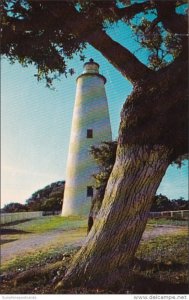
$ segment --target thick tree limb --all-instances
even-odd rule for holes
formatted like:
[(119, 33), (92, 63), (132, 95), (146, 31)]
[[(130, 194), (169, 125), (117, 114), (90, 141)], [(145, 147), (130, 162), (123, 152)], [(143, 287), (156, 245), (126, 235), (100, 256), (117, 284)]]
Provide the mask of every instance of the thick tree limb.
[[(103, 31), (101, 27), (97, 25), (95, 32), (94, 29), (93, 23), (91, 27), (91, 20), (77, 11), (74, 6), (69, 6), (70, 14), (72, 19), (70, 23), (70, 18), (65, 22), (63, 26), (75, 34), (80, 38), (82, 38), (102, 53), (122, 74), (125, 77), (133, 83), (141, 79), (141, 77), (153, 72), (148, 68), (135, 57), (131, 52), (121, 45), (112, 39)], [(146, 8), (147, 4), (145, 2), (138, 5), (133, 5), (132, 11), (128, 6), (127, 11), (127, 15), (135, 14)], [(52, 7), (51, 11), (53, 15), (59, 18), (62, 13), (60, 9), (61, 5), (60, 4)], [(121, 14), (126, 15), (126, 9), (121, 9), (122, 13)]]
[(10, 26), (14, 33), (15, 32), (20, 32), (31, 31), (32, 29), (32, 32), (35, 28), (35, 26), (37, 31), (37, 29), (39, 30), (35, 24), (31, 23), (31, 20), (30, 22), (27, 20), (21, 19), (21, 20), (16, 18), (7, 16), (7, 21), (8, 21)]
[[(90, 44), (104, 55), (122, 74), (126, 78), (133, 83), (139, 80), (144, 76), (149, 74), (153, 72), (142, 63), (127, 49), (112, 39), (98, 26), (96, 26), (96, 30), (94, 32), (94, 26), (91, 26), (90, 20), (80, 14), (73, 7), (70, 9), (74, 10), (72, 13), (72, 18), (73, 18), (72, 22), (68, 21), (64, 26), (73, 31), (78, 37), (83, 38)], [(53, 13), (58, 13), (56, 7)]]
[[(49, 27), (52, 33), (55, 28), (59, 29), (62, 33), (71, 34), (80, 40), (86, 41), (102, 53), (110, 63), (114, 65), (122, 74), (125, 77), (134, 84), (142, 78), (144, 79), (147, 75), (154, 73), (141, 62), (127, 49), (107, 35), (100, 24), (96, 23), (94, 17), (92, 20), (82, 13), (77, 11), (73, 3), (57, 1), (54, 3), (46, 3), (45, 9), (41, 10), (37, 16), (31, 12), (31, 14), (26, 20), (19, 20), (15, 18), (7, 17), (12, 29), (13, 33), (19, 34), (19, 32), (24, 33), (30, 30), (33, 31), (40, 32), (40, 30), (49, 31)], [(165, 2), (159, 1), (155, 2), (158, 13), (158, 22), (160, 19), (163, 23), (165, 28), (174, 31), (175, 23), (180, 32), (185, 32), (185, 23), (183, 17), (175, 13), (175, 3), (169, 0)], [(138, 3), (132, 5), (121, 9), (117, 8), (116, 12), (120, 18), (124, 16), (127, 18), (131, 18), (136, 14), (144, 10), (152, 4), (149, 0), (148, 2)], [(182, 26), (178, 26), (178, 24), (182, 23)]]
[(151, 8), (151, 3), (146, 1), (145, 2), (132, 4), (132, 5), (127, 7), (121, 8), (114, 8), (114, 11), (117, 16), (121, 19), (122, 18), (126, 18), (124, 19), (128, 20), (132, 18), (137, 14), (145, 11), (146, 9)]
[(87, 38), (87, 42), (88, 42), (94, 47), (98, 50), (107, 58), (109, 62), (117, 68), (122, 74), (125, 77), (134, 84), (136, 81), (140, 81), (141, 77), (142, 78), (154, 72), (151, 70), (142, 63), (127, 49), (115, 41), (102, 30), (98, 30), (93, 34), (88, 36)]
[(155, 18), (152, 22), (150, 26), (145, 32), (147, 34), (151, 33), (152, 31), (153, 33), (153, 30), (155, 27), (161, 20), (157, 17), (158, 18)]
[(162, 1), (156, 1), (155, 5), (157, 10), (158, 16), (159, 20), (160, 19), (163, 24), (163, 25), (166, 30), (176, 34), (187, 34), (188, 32), (188, 26), (187, 17), (176, 13), (175, 10), (176, 1), (171, 0), (166, 0), (166, 2)]

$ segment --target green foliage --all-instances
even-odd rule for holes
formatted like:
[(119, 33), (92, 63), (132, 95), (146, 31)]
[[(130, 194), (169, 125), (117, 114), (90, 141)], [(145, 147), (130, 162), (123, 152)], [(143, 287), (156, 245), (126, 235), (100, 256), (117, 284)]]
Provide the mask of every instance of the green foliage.
[[(73, 73), (68, 65), (70, 59), (72, 59), (74, 54), (79, 54), (81, 61), (85, 60), (82, 53), (86, 46), (88, 41), (88, 37), (94, 34), (96, 30), (101, 30), (106, 31), (111, 25), (121, 21), (131, 25), (137, 40), (140, 46), (149, 50), (148, 57), (149, 67), (156, 70), (164, 66), (178, 56), (181, 50), (181, 41), (179, 37), (166, 31), (160, 20), (152, 19), (152, 15), (157, 17), (157, 6), (155, 1), (148, 1), (141, 3), (137, 1), (123, 0), (96, 1), (92, 0), (60, 1), (41, 1), (19, 0), (3, 0), (1, 4), (1, 30), (2, 35), (1, 44), (1, 54), (5, 55), (12, 63), (19, 61), (22, 66), (26, 67), (32, 64), (36, 66), (37, 72), (35, 75), (38, 80), (45, 79), (48, 87), (52, 87), (52, 81), (62, 74), (66, 76)], [(183, 5), (184, 1), (176, 1), (174, 6), (178, 9)], [(98, 37), (94, 35), (94, 40)], [(140, 14), (139, 18), (135, 17)], [(123, 10), (129, 8), (128, 10)]]
[(28, 210), (28, 207), (25, 205), (18, 203), (12, 202), (4, 206), (3, 210), (1, 210), (5, 213), (10, 213), (19, 212), (23, 212)]
[(101, 207), (104, 196), (106, 186), (115, 161), (116, 155), (117, 145), (117, 141), (114, 141), (110, 142), (104, 142), (100, 145), (96, 147), (97, 146), (92, 146), (90, 152), (93, 157), (98, 165), (100, 171), (96, 174), (92, 174), (95, 179), (95, 183), (97, 191), (96, 192), (95, 196), (92, 201), (88, 222), (88, 232), (89, 232), (93, 224), (94, 219)]
[(4, 206), (3, 211), (4, 212), (9, 213), (7, 212), (12, 212), (33, 211), (59, 211), (62, 209), (63, 197), (64, 191), (65, 181), (57, 181), (59, 182), (52, 183), (41, 189), (33, 193), (31, 197), (30, 198), (26, 200), (26, 204), (23, 205), (19, 203), (15, 203), (13, 202)]
[[(74, 53), (80, 52), (85, 47), (85, 43), (73, 34), (65, 25), (70, 17), (69, 12), (71, 6), (67, 2), (61, 4), (61, 8), (63, 11), (60, 26), (60, 21), (59, 19), (57, 25), (51, 12), (55, 4), (51, 1), (45, 1), (39, 2), (35, 1), (11, 0), (4, 0), (1, 5), (2, 17), (1, 21), (2, 35), (1, 54), (6, 55), (12, 64), (16, 61), (18, 61), (25, 67), (34, 64), (37, 69), (37, 74), (35, 74), (38, 80), (45, 79), (47, 87), (51, 87), (53, 80), (63, 74), (67, 77), (67, 66), (66, 59), (71, 59)], [(60, 5), (57, 0), (56, 5)]]
[(106, 185), (114, 164), (116, 156), (117, 142), (118, 141), (114, 141), (112, 142), (104, 142), (99, 146), (92, 146), (90, 152), (93, 157), (97, 163), (99, 167), (99, 173), (93, 175), (96, 180), (96, 187), (99, 188), (102, 186)]
[(153, 205), (152, 203), (151, 211), (163, 211), (172, 210), (173, 208), (172, 202), (164, 195), (160, 194), (161, 195), (156, 195), (153, 200)]
[(171, 211), (178, 210), (187, 210), (189, 209), (189, 205), (188, 201), (183, 199), (182, 197), (178, 199), (171, 199), (173, 200), (168, 199), (165, 195), (159, 194), (154, 197), (153, 202), (151, 209), (151, 211), (155, 212), (162, 211), (168, 211), (173, 210)]
[(183, 197), (178, 198), (180, 199), (173, 199), (172, 201), (174, 206), (174, 210), (189, 210), (189, 204), (188, 200), (184, 200)]
[[(150, 20), (144, 16), (140, 22), (136, 22), (131, 23), (131, 27), (134, 32), (136, 36), (136, 40), (141, 46), (149, 51), (148, 60), (148, 66), (153, 70), (158, 70), (166, 66), (174, 60), (180, 54), (182, 49), (181, 40), (178, 36), (171, 33), (165, 31), (161, 23), (156, 19)], [(156, 20), (158, 21), (156, 25)]]
[(90, 16), (90, 21), (93, 26), (97, 25), (98, 26), (102, 28), (106, 28), (115, 22), (119, 20), (114, 10), (115, 6), (115, 1), (110, 0), (108, 1), (104, 0), (98, 1), (92, 0), (79, 0), (78, 3), (80, 12), (84, 15), (86, 16), (86, 15)]
[(39, 190), (32, 194), (31, 198), (30, 198), (26, 200), (26, 204), (28, 208), (29, 211), (41, 211), (39, 210), (46, 211), (58, 211), (62, 209), (63, 197), (64, 188), (65, 184), (65, 181), (59, 181), (46, 186), (46, 187), (40, 190)]
[(181, 168), (183, 164), (184, 165), (187, 161), (188, 164), (189, 155), (187, 154), (189, 153), (182, 155), (178, 157), (177, 158), (172, 164), (177, 166), (177, 168)]

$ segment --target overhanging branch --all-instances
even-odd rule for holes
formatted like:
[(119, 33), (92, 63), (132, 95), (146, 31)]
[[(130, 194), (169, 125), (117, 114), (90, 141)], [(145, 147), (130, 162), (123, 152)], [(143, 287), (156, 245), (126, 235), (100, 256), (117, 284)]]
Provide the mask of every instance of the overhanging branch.
[[(77, 36), (85, 40), (104, 55), (105, 58), (121, 72), (123, 76), (133, 83), (139, 80), (144, 76), (149, 74), (153, 72), (137, 59), (134, 54), (131, 53), (128, 49), (124, 47), (120, 44), (112, 39), (105, 33), (100, 26), (96, 25), (96, 30), (94, 30), (94, 26), (91, 26), (90, 21), (90, 17), (89, 19), (77, 12), (78, 11), (71, 6), (72, 12), (72, 23), (69, 19), (64, 25)], [(146, 3), (141, 3), (141, 5), (134, 5), (134, 9), (135, 13), (136, 13), (140, 6), (140, 10), (145, 7), (146, 7)], [(56, 7), (56, 11), (58, 14), (57, 9)]]
[(155, 1), (156, 9), (157, 9), (158, 17), (161, 21), (162, 22), (165, 29), (175, 34), (187, 34), (188, 32), (188, 26), (187, 17), (176, 13), (175, 10), (176, 1), (168, 0), (164, 1)]
[(146, 1), (141, 3), (136, 3), (131, 5), (127, 7), (121, 8), (114, 8), (114, 11), (117, 16), (121, 19), (122, 18), (126, 18), (124, 19), (128, 20), (132, 18), (137, 14), (143, 12), (147, 9), (152, 8), (150, 1)]
[(122, 45), (115, 41), (102, 30), (97, 30), (95, 33), (88, 35), (87, 39), (87, 43), (88, 42), (103, 54), (105, 58), (107, 58), (109, 62), (117, 68), (122, 74), (125, 77), (134, 84), (137, 80), (138, 81), (151, 73), (153, 73), (153, 71), (151, 70), (142, 63), (126, 48), (122, 46)]
[[(134, 84), (137, 81), (149, 74), (154, 73), (141, 62), (126, 48), (114, 40), (103, 31), (102, 26), (93, 22), (83, 14), (77, 11), (75, 7), (69, 3), (57, 1), (55, 5), (50, 4), (42, 11), (36, 15), (31, 12), (31, 14), (27, 20), (20, 20), (10, 17), (8, 21), (12, 29), (13, 27), (12, 33), (19, 34), (19, 30), (21, 33), (31, 30), (30, 32), (43, 30), (48, 32), (50, 28), (53, 34), (53, 28), (60, 29), (62, 33), (71, 33), (80, 40), (86, 41), (102, 53), (106, 59), (118, 69), (123, 75), (125, 77)], [(134, 5), (131, 13), (131, 7), (127, 7), (127, 12), (129, 16), (140, 11), (146, 7), (146, 2)], [(126, 8), (118, 11), (125, 15), (126, 11)]]

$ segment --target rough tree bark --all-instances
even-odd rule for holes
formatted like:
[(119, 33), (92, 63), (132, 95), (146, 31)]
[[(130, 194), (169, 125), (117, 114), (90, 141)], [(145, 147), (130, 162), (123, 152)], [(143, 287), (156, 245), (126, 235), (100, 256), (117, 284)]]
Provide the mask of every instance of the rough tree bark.
[(90, 210), (88, 220), (88, 224), (87, 233), (89, 233), (92, 227), (98, 213), (101, 207), (105, 192), (105, 190), (106, 186), (101, 186), (96, 192), (95, 197), (93, 198)]
[(67, 288), (74, 286), (95, 288), (106, 287), (123, 287), (125, 276), (129, 270), (135, 253), (145, 228), (152, 200), (169, 164), (180, 155), (187, 152), (187, 65), (184, 60), (178, 59), (173, 65), (166, 68), (157, 75), (135, 86), (133, 93), (129, 96), (122, 110), (117, 152), (116, 155), (116, 161), (108, 182), (101, 208), (81, 250), (76, 255), (62, 281), (57, 285), (57, 289)]
[(148, 214), (152, 199), (169, 164), (170, 151), (165, 147), (158, 145), (151, 147), (147, 145), (142, 146), (136, 145), (131, 146), (127, 145), (119, 145), (117, 152), (117, 159), (107, 186), (106, 192), (101, 209), (89, 234), (85, 241), (85, 244), (74, 259), (71, 266), (62, 282), (58, 286), (58, 288), (64, 288), (74, 286), (85, 286), (93, 288), (100, 288), (111, 286), (111, 288), (115, 285), (122, 286), (123, 282), (122, 269), (128, 271), (134, 254), (137, 248), (146, 225)]

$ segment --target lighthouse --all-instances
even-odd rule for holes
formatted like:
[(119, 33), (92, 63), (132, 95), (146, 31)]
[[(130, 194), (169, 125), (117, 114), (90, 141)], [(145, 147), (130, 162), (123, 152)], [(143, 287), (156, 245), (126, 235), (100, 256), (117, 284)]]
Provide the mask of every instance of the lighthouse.
[(112, 137), (108, 105), (105, 89), (106, 78), (103, 75), (99, 74), (99, 64), (90, 59), (89, 61), (84, 64), (83, 72), (77, 79), (75, 102), (72, 121), (70, 140), (68, 154), (66, 174), (66, 181), (64, 195), (62, 214), (63, 216), (76, 215), (88, 215), (91, 206), (91, 202), (95, 194), (95, 181), (92, 175), (98, 172), (98, 167), (90, 153), (91, 146), (97, 146), (106, 141), (111, 141)]

